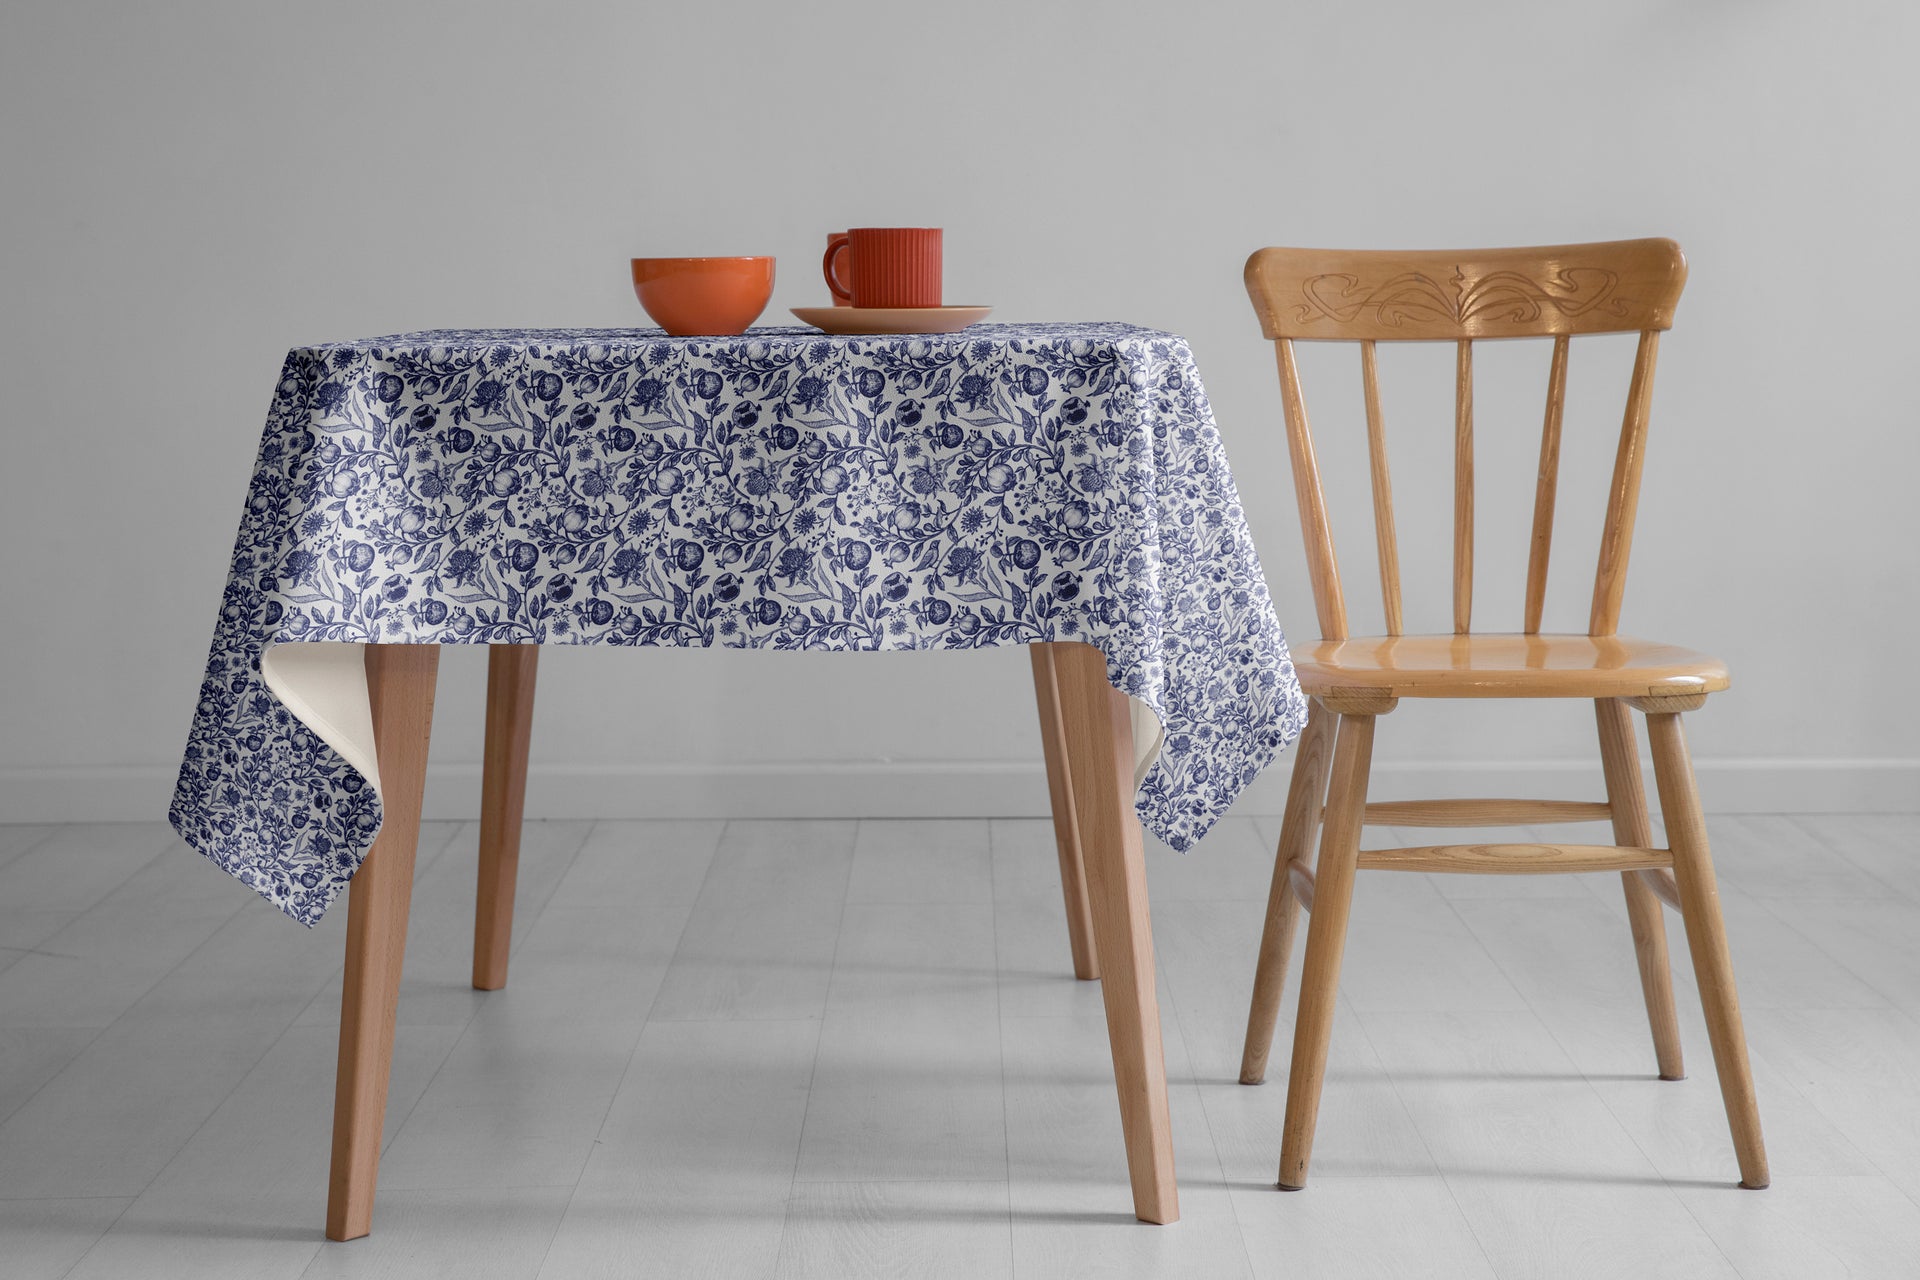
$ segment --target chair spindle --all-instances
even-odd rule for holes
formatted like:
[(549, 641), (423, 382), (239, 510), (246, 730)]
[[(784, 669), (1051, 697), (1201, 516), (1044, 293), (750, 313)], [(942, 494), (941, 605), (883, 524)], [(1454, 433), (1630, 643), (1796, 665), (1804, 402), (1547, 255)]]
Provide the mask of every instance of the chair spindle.
[(1570, 340), (1564, 333), (1554, 338), (1548, 392), (1539, 461), (1525, 603), (1524, 633), (1538, 634), (1542, 621), (1555, 509), (1566, 374)]
[(1589, 630), (1590, 636), (1614, 635), (1617, 629), (1638, 503), (1659, 337), (1658, 330), (1644, 330), (1640, 336), (1611, 485), (1599, 555)]
[(1473, 562), (1474, 486), (1472, 340), (1461, 340), (1457, 343), (1454, 564), (1454, 632), (1461, 635), (1470, 634), (1471, 625)]
[(1401, 590), (1390, 477), (1379, 391), (1375, 344), (1372, 339), (1360, 342), (1369, 446), (1369, 456), (1378, 558), (1383, 605), (1387, 634), (1397, 636), (1402, 634)]
[(1346, 614), (1329, 521), (1306, 414), (1292, 341), (1282, 340), (1275, 343), (1281, 383), (1291, 465), (1321, 632), (1323, 640), (1343, 640), (1347, 637)]

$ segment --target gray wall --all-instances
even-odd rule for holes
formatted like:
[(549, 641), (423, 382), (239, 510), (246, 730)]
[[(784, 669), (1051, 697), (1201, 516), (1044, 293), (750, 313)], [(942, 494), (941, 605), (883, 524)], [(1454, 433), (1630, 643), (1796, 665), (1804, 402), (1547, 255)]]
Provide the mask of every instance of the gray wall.
[[(1296, 638), (1314, 635), (1271, 367), (1239, 283), (1245, 254), (1264, 243), (1460, 246), (1670, 234), (1690, 252), (1692, 284), (1664, 353), (1626, 627), (1724, 654), (1738, 682), (1694, 730), (1712, 802), (1746, 808), (1912, 807), (1920, 793), (1914, 663), (1917, 463), (1913, 388), (1916, 9), (1828, 4), (694, 4), (95, 4), (11, 2), (0, 20), (0, 280), (0, 589), (10, 670), (0, 700), (0, 819), (150, 815), (165, 805), (271, 380), (288, 345), (419, 327), (644, 323), (623, 276), (630, 254), (776, 253), (781, 276), (767, 321), (826, 297), (815, 268), (824, 233), (853, 223), (945, 225), (949, 300), (996, 303), (1000, 319), (1116, 317), (1188, 334), (1206, 376), (1282, 615)], [(535, 811), (1007, 811), (1043, 802), (1022, 654), (880, 656), (554, 651), (544, 660)], [(1579, 708), (1405, 708), (1384, 726), (1382, 790), (1547, 788), (1590, 749), (1591, 716)], [(1516, 628), (1545, 352), (1511, 347), (1482, 359), (1482, 621)], [(1436, 578), (1409, 606), (1426, 624), (1445, 626), (1447, 352), (1422, 349), (1391, 366), (1388, 392), (1409, 571)], [(1575, 352), (1567, 495), (1552, 613), (1580, 628), (1627, 351)], [(443, 664), (434, 808), (472, 803), (483, 665), (476, 651)], [(1306, 390), (1325, 431), (1354, 434), (1356, 371), (1315, 357)], [(1370, 568), (1363, 480), (1336, 481), (1349, 575)], [(1350, 439), (1328, 446), (1328, 466), (1355, 470)], [(1253, 803), (1271, 808), (1284, 765)]]

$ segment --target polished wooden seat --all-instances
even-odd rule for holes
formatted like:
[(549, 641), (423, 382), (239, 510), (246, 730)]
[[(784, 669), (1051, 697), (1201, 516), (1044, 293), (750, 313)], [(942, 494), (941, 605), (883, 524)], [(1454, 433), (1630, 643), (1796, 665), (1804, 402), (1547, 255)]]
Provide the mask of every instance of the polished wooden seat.
[[(1264, 1078), (1299, 910), (1312, 912), (1289, 1075), (1279, 1186), (1303, 1187), (1311, 1154), (1356, 872), (1374, 870), (1479, 874), (1620, 873), (1660, 1077), (1679, 1080), (1683, 1071), (1661, 903), (1678, 908), (1683, 918), (1743, 1186), (1765, 1187), (1769, 1175), (1712, 863), (1680, 718), (1729, 685), (1726, 667), (1706, 654), (1617, 634), (1644, 460), (1659, 335), (1670, 327), (1687, 272), (1677, 245), (1663, 239), (1523, 249), (1415, 253), (1264, 248), (1247, 262), (1246, 283), (1265, 336), (1274, 341), (1295, 492), (1322, 641), (1293, 655), (1312, 710), (1296, 754), (1249, 1014), (1240, 1080), (1254, 1085)], [(1367, 800), (1376, 723), (1404, 698), (1592, 699), (1607, 800)], [(1475, 508), (1474, 347), (1479, 340), (1551, 339), (1521, 632), (1474, 633)], [(1451, 634), (1406, 634), (1378, 352), (1381, 343), (1446, 341), (1455, 347)], [(1586, 635), (1541, 633), (1553, 533), (1571, 338), (1613, 332), (1639, 335), (1610, 485)], [(1352, 636), (1295, 349), (1304, 340), (1357, 344), (1385, 635)], [(1363, 826), (1475, 827), (1611, 820), (1614, 844), (1482, 843), (1362, 850)], [(1654, 846), (1629, 710), (1645, 713), (1668, 846)]]
[(1719, 692), (1729, 686), (1728, 670), (1717, 658), (1672, 645), (1620, 636), (1479, 633), (1464, 635), (1363, 636), (1322, 642), (1293, 654), (1297, 672), (1308, 696), (1334, 694), (1347, 689), (1378, 691), (1397, 697), (1458, 698), (1621, 698)]

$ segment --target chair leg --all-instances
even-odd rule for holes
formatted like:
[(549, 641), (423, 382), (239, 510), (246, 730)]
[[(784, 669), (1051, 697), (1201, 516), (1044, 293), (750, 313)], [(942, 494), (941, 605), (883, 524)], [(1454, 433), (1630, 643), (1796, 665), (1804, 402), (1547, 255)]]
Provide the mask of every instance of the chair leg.
[(1243, 1085), (1263, 1082), (1282, 999), (1299, 909), (1289, 868), (1292, 861), (1306, 858), (1319, 824), (1333, 736), (1334, 714), (1315, 703), (1298, 745), (1279, 841), (1253, 989), (1239, 1080)]
[(326, 1236), (336, 1241), (356, 1238), (369, 1233), (377, 1176), (413, 876), (439, 650), (437, 645), (371, 645), (365, 651), (384, 820), (374, 845), (351, 882), (337, 1072)]
[(1278, 1184), (1284, 1190), (1303, 1188), (1310, 1159), (1333, 1021), (1368, 788), (1375, 716), (1342, 714), (1339, 719), (1326, 812), (1315, 877), (1313, 905), (1302, 974), (1302, 987), (1295, 1028)]
[(499, 990), (506, 985), (515, 900), (518, 861), (524, 816), (525, 788), (539, 646), (530, 644), (490, 645), (475, 923), (472, 986), (480, 990)]
[(1168, 1225), (1179, 1217), (1141, 829), (1132, 809), (1134, 758), (1128, 699), (1107, 682), (1104, 657), (1095, 647), (1063, 642), (1053, 649), (1063, 728), (1084, 853), (1094, 936), (1102, 966), (1102, 988), (1136, 1215), (1143, 1221)]
[[(1684, 1078), (1683, 1054), (1672, 991), (1663, 906), (1638, 872), (1623, 872), (1622, 880), (1659, 1076), (1666, 1081)], [(1630, 712), (1626, 704), (1612, 698), (1595, 701), (1602, 762), (1616, 845), (1646, 848), (1652, 845), (1651, 825), (1640, 773)]]
[(1769, 1185), (1769, 1173), (1730, 957), (1704, 823), (1687, 746), (1678, 712), (1653, 712), (1646, 717), (1655, 773), (1684, 921), (1719, 1080), (1744, 1187), (1758, 1189)]
[(1101, 976), (1093, 937), (1091, 911), (1067, 748), (1061, 722), (1060, 696), (1052, 644), (1042, 642), (1029, 645), (1046, 768), (1074, 973), (1080, 980), (1095, 980)]

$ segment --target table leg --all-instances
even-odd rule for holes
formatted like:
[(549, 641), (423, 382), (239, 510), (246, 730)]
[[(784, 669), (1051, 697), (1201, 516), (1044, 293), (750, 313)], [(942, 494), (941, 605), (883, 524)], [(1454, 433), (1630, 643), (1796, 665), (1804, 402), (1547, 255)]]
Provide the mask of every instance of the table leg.
[(351, 881), (326, 1232), (329, 1239), (346, 1240), (368, 1235), (377, 1176), (417, 842), (439, 649), (436, 645), (370, 645), (366, 649), (366, 665), (381, 784), (384, 823), (368, 856)]
[(472, 986), (480, 990), (499, 990), (506, 985), (514, 909), (517, 868), (524, 815), (525, 788), (539, 646), (530, 644), (490, 645), (484, 748), (483, 782), (474, 939)]
[(1136, 1216), (1144, 1221), (1168, 1225), (1179, 1217), (1141, 829), (1133, 810), (1134, 755), (1128, 699), (1107, 682), (1104, 656), (1095, 648), (1077, 642), (1053, 645), (1063, 727), (1086, 868), (1094, 936), (1102, 966), (1102, 987)]
[(1071, 950), (1076, 978), (1093, 981), (1101, 977), (1094, 940), (1081, 841), (1063, 726), (1053, 644), (1037, 643), (1028, 645), (1032, 666)]

